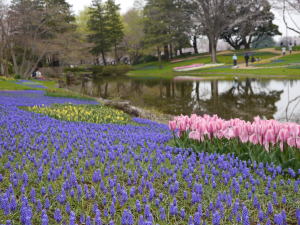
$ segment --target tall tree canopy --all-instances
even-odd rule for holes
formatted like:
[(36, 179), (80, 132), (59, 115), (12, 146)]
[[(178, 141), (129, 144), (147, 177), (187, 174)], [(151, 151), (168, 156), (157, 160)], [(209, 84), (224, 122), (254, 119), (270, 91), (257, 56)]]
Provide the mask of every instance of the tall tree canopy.
[[(238, 50), (243, 46), (244, 48), (249, 49), (252, 43), (257, 42), (269, 36), (271, 37), (277, 35), (282, 34), (278, 30), (278, 26), (273, 24), (274, 14), (270, 11), (271, 9), (270, 3), (266, 0), (258, 2), (256, 5), (248, 5), (248, 7), (244, 8), (242, 12), (244, 14), (249, 15), (249, 18), (233, 27), (229, 26), (220, 36), (235, 49)], [(253, 13), (252, 11), (254, 8), (257, 13)]]
[(124, 36), (124, 28), (119, 11), (120, 11), (120, 6), (116, 4), (114, 0), (107, 0), (106, 4), (106, 8), (108, 17), (107, 16), (108, 22), (108, 32), (109, 38), (111, 42), (113, 47), (114, 47), (115, 57), (116, 62), (119, 62), (119, 59), (117, 51), (118, 44), (121, 42)]
[[(217, 57), (216, 50), (218, 41), (225, 30), (230, 30), (238, 25), (250, 20), (252, 16), (259, 14), (266, 6), (264, 0), (252, 0), (248, 1), (244, 0), (191, 0), (187, 1), (193, 6), (193, 14), (196, 21), (200, 24), (202, 32), (208, 37), (210, 45), (211, 54), (211, 58), (212, 62), (217, 62)], [(255, 7), (259, 4), (260, 8)], [(247, 13), (244, 12), (247, 11)]]
[(64, 33), (73, 28), (73, 24), (74, 18), (70, 9), (70, 5), (63, 0), (13, 0), (9, 8), (7, 16), (7, 20), (9, 24), (9, 32), (5, 35), (9, 35), (9, 50), (13, 65), (14, 73), (24, 76), (29, 76), (47, 54), (51, 54), (56, 47), (60, 45), (61, 41), (60, 40), (59, 35)]
[(173, 56), (173, 49), (180, 49), (189, 45), (189, 36), (188, 36), (191, 26), (191, 14), (186, 10), (186, 6), (188, 6), (181, 1), (171, 0), (148, 0), (144, 8), (145, 37), (145, 41), (148, 45), (152, 46), (156, 46), (158, 56), (160, 61), (161, 50), (163, 47), (164, 51), (164, 57), (168, 59)]
[(115, 48), (115, 53), (116, 61), (118, 61), (117, 50), (117, 46), (122, 39), (124, 34), (123, 31), (123, 25), (120, 16), (119, 12), (120, 8), (116, 4), (114, 0), (109, 0), (104, 3), (100, 0), (94, 0), (91, 7), (89, 13), (90, 17), (88, 21), (88, 27), (91, 32), (89, 36), (89, 41), (94, 44), (91, 51), (95, 56), (99, 56), (101, 54), (104, 65), (108, 64), (107, 63), (105, 54), (113, 47)]
[(126, 50), (129, 55), (131, 63), (137, 63), (138, 60), (141, 54), (143, 47), (144, 35), (145, 37), (144, 31), (143, 14), (142, 10), (136, 9), (130, 9), (124, 16), (123, 14), (124, 32), (124, 43)]

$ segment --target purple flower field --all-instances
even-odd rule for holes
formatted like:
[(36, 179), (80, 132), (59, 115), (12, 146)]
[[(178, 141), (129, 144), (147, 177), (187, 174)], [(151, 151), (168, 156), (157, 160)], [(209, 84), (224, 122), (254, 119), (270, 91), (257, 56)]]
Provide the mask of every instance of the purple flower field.
[(250, 225), (259, 224), (300, 225), (300, 212), (299, 171), (290, 170), (288, 174), (283, 174), (282, 169), (273, 165), (266, 165), (242, 161), (230, 154), (225, 155), (201, 153), (195, 153), (190, 149), (184, 149), (173, 147), (166, 144), (173, 138), (168, 126), (137, 118), (132, 119), (141, 125), (96, 124), (81, 122), (69, 122), (57, 120), (43, 115), (21, 110), (18, 106), (50, 105), (54, 103), (97, 104), (93, 101), (46, 97), (42, 91), (0, 92), (0, 224), (10, 225), (61, 224), (73, 225), (77, 224), (96, 225), (104, 224), (129, 225), (170, 225), (209, 225), (234, 224)]

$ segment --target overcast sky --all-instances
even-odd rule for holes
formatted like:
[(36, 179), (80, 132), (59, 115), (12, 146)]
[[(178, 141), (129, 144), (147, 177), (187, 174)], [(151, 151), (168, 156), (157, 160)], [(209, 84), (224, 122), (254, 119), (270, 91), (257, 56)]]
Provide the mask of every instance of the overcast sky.
[[(83, 6), (88, 6), (91, 4), (92, 0), (66, 0), (73, 6), (73, 10), (76, 14), (77, 13), (85, 7)], [(274, 23), (278, 25), (281, 32), (284, 36), (286, 35), (286, 31), (285, 26), (283, 22), (282, 15), (282, 13), (277, 11), (278, 12), (274, 11), (276, 17)], [(121, 8), (121, 13), (124, 13), (133, 6), (133, 4), (134, 0), (116, 0), (116, 2), (120, 4)], [(300, 36), (295, 33), (291, 31), (288, 31), (288, 36)], [(294, 17), (295, 22), (299, 24), (300, 24), (300, 16), (296, 17)]]
[[(84, 8), (84, 6), (89, 6), (91, 4), (92, 0), (67, 0), (73, 7), (74, 12), (78, 12)], [(133, 5), (134, 0), (116, 0), (117, 3), (121, 5), (121, 9), (122, 13), (126, 12), (129, 8), (130, 9)]]

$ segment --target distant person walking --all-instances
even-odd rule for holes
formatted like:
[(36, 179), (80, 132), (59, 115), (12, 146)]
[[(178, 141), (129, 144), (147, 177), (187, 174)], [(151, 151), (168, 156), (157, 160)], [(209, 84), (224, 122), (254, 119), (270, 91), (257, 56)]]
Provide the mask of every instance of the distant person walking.
[(234, 54), (232, 58), (233, 60), (233, 65), (236, 66), (237, 66), (237, 62), (238, 58), (236, 54)]
[(244, 56), (246, 65), (247, 68), (249, 64), (249, 62), (250, 56), (248, 52), (246, 52)]
[(289, 45), (289, 50), (290, 54), (292, 54), (293, 48), (293, 46), (291, 42)]
[(286, 54), (286, 47), (283, 46), (282, 49), (282, 55), (285, 56)]

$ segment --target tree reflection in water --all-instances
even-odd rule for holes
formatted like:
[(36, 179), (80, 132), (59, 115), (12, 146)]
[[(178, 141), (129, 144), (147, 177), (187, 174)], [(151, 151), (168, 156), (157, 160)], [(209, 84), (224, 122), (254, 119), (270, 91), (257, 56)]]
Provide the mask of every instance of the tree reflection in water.
[[(275, 81), (280, 84), (274, 87), (274, 82), (270, 81), (262, 81), (250, 79), (230, 81), (220, 81), (216, 80), (206, 81), (181, 81), (150, 79), (133, 79), (125, 77), (119, 78), (113, 78), (109, 77), (96, 80), (88, 79), (82, 79), (80, 85), (71, 85), (70, 88), (79, 92), (89, 95), (112, 99), (128, 100), (134, 105), (141, 107), (151, 108), (164, 113), (175, 115), (196, 113), (200, 115), (205, 114), (216, 114), (226, 119), (238, 117), (247, 120), (251, 120), (258, 115), (264, 118), (271, 119), (282, 109), (278, 110), (278, 102), (280, 102), (280, 107), (285, 108), (288, 104), (288, 109), (289, 113), (287, 119), (299, 113), (300, 113), (300, 97), (296, 99), (299, 100), (299, 108), (293, 104), (289, 105), (287, 100), (282, 98), (282, 93), (286, 91), (286, 87), (291, 85), (290, 81)], [(300, 82), (295, 82), (291, 88), (300, 88)]]

